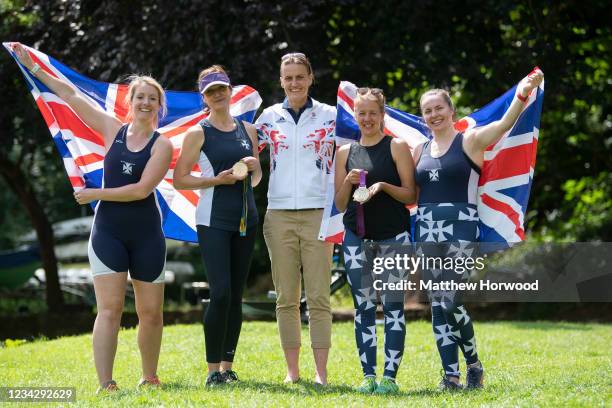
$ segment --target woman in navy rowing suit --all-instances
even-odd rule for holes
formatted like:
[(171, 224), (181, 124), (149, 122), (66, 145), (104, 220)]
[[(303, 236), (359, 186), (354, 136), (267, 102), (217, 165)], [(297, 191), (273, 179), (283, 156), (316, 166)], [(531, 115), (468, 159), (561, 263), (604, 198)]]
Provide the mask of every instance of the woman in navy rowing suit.
[[(258, 157), (257, 133), (253, 125), (233, 118), (230, 113), (231, 85), (229, 77), (221, 66), (214, 65), (200, 72), (198, 82), (199, 90), (210, 113), (208, 117), (187, 131), (174, 174), (174, 186), (180, 189), (200, 189), (200, 197), (196, 212), (198, 238), (210, 288), (210, 303), (206, 312), (204, 328), (208, 371), (206, 386), (212, 386), (238, 380), (237, 374), (232, 370), (233, 362), (242, 324), (242, 295), (249, 269), (255, 241), (258, 218), (252, 189), (261, 181), (261, 169)], [(197, 162), (203, 174), (198, 177), (191, 175), (191, 170)]]
[[(500, 140), (504, 133), (511, 129), (517, 119), (528, 96), (543, 81), (543, 72), (536, 70), (519, 83), (514, 100), (502, 118), (487, 125), (469, 130), (465, 133), (458, 133), (454, 127), (455, 110), (449, 95), (445, 90), (435, 89), (425, 92), (419, 100), (423, 118), (434, 136), (431, 140), (417, 147), (413, 152), (416, 165), (416, 181), (418, 189), (418, 208), (415, 229), (415, 241), (426, 243), (420, 246), (426, 255), (444, 256), (473, 255), (474, 243), (478, 238), (477, 186), (486, 148)], [(462, 350), (467, 366), (466, 388), (481, 388), (483, 383), (484, 370), (477, 354), (476, 343), (472, 322), (458, 294), (458, 292), (430, 292), (433, 330), (444, 373), (439, 387), (444, 390), (461, 389), (458, 353), (458, 347)], [(465, 279), (465, 273), (457, 269), (449, 271), (424, 271), (430, 278), (444, 281)]]
[(21, 44), (15, 43), (13, 48), (20, 62), (39, 80), (72, 108), (87, 125), (103, 136), (105, 148), (103, 188), (86, 188), (74, 193), (77, 202), (84, 205), (98, 200), (88, 248), (98, 311), (93, 330), (94, 359), (100, 385), (99, 391), (113, 391), (118, 388), (112, 376), (128, 271), (134, 288), (138, 318), (138, 343), (142, 360), (142, 376), (139, 385), (160, 386), (157, 370), (163, 327), (163, 315), (164, 273), (166, 252), (161, 215), (154, 190), (168, 170), (172, 155), (172, 143), (156, 131), (159, 116), (164, 114), (166, 109), (164, 91), (158, 82), (148, 76), (133, 76), (129, 85), (126, 101), (129, 107), (128, 123), (124, 124), (85, 98), (70, 85), (61, 79), (50, 75), (32, 60)]

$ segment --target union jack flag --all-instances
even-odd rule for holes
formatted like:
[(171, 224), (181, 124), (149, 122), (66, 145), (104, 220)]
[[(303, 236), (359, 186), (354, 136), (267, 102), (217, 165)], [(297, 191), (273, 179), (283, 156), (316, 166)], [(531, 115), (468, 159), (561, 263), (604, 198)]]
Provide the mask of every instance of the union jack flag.
[[(480, 219), (480, 242), (498, 243), (506, 245), (522, 241), (524, 237), (524, 222), (534, 171), (541, 113), (544, 93), (544, 81), (540, 86), (532, 92), (515, 124), (496, 144), (489, 146), (485, 152), (478, 190), (478, 211)], [(385, 134), (404, 138), (412, 150), (432, 137), (422, 118), (390, 107), (385, 106)], [(336, 142), (338, 146), (358, 140), (360, 135), (358, 126), (354, 118), (353, 103), (357, 88), (353, 83), (342, 81), (339, 85), (337, 99)], [(501, 96), (475, 112), (461, 119), (455, 123), (456, 130), (463, 131), (488, 124), (501, 118), (512, 102), (516, 91), (516, 85)], [(344, 231), (342, 216), (333, 203), (334, 188), (332, 175), (329, 180), (328, 196), (319, 238), (338, 243), (342, 242)], [(414, 206), (410, 212), (414, 214)]]
[[(66, 103), (53, 93), (24, 67), (18, 63), (38, 107), (48, 127), (54, 142), (62, 157), (70, 181), (75, 191), (84, 187), (99, 188), (102, 184), (103, 163), (105, 152), (103, 137), (86, 125)], [(206, 117), (201, 96), (196, 92), (166, 91), (168, 114), (160, 120), (158, 132), (170, 139), (174, 147), (173, 158), (168, 172), (155, 191), (162, 213), (164, 234), (168, 238), (185, 241), (198, 242), (195, 223), (195, 211), (200, 195), (200, 191), (176, 190), (173, 186), (173, 172), (186, 130)], [(124, 122), (128, 109), (124, 100), (129, 85), (99, 82), (85, 77), (43, 53), (30, 47), (25, 47), (34, 61), (49, 74), (69, 82), (84, 96)], [(246, 85), (233, 86), (230, 111), (233, 116), (241, 120), (252, 122), (262, 100), (256, 90)], [(192, 174), (197, 176), (201, 174), (201, 170), (195, 165)], [(9, 43), (2, 43), (16, 60)]]

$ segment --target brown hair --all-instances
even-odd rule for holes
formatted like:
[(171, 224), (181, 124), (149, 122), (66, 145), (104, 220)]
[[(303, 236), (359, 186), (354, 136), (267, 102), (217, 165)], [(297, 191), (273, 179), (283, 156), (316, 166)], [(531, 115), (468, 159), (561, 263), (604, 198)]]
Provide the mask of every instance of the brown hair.
[[(365, 87), (361, 88), (357, 88), (355, 97), (353, 101), (355, 106), (359, 100), (367, 100), (376, 102), (380, 110), (380, 112), (384, 114), (385, 110), (385, 106), (386, 100), (383, 91), (378, 88), (374, 88)], [(381, 131), (384, 131), (384, 120), (381, 124)]]
[(148, 85), (154, 87), (158, 94), (160, 106), (159, 114), (162, 119), (167, 114), (166, 96), (163, 87), (153, 77), (146, 75), (138, 75), (134, 74), (128, 77), (129, 81), (128, 91), (124, 101), (128, 108), (128, 112), (126, 118), (128, 122), (132, 120), (133, 114), (132, 102), (135, 92), (137, 86), (142, 85)]
[(450, 96), (447, 90), (442, 89), (438, 88), (434, 88), (436, 89), (431, 89), (422, 94), (419, 101), (419, 106), (423, 105), (422, 104), (423, 99), (427, 96), (432, 96), (441, 95), (452, 111), (455, 111), (455, 108)]
[(281, 71), (281, 77), (282, 75), (282, 66), (292, 64), (304, 65), (307, 69), (307, 73), (312, 76), (313, 83), (314, 85), (314, 72), (311, 65), (309, 60), (304, 53), (287, 53), (281, 57), (281, 63), (280, 67)]
[(204, 69), (199, 73), (198, 78), (196, 85), (199, 86), (199, 84), (202, 79), (202, 78), (211, 73), (217, 72), (222, 73), (228, 76), (229, 78), (229, 76), (223, 66), (216, 64)]
[[(199, 73), (198, 78), (196, 85), (199, 88), (201, 80), (206, 76), (212, 73), (221, 73), (229, 77), (224, 67), (218, 64), (215, 64), (211, 66), (204, 69)], [(206, 104), (204, 97), (204, 93), (200, 93), (201, 97), (204, 102), (204, 112), (210, 112), (210, 108)], [(231, 90), (231, 85), (230, 88)]]

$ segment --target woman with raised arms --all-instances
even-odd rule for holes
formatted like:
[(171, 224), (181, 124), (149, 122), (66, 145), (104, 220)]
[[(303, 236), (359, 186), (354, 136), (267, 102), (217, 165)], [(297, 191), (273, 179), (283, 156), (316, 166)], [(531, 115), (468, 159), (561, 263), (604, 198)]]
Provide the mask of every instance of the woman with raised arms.
[(124, 302), (128, 270), (134, 287), (138, 320), (138, 341), (142, 362), (142, 376), (139, 385), (160, 386), (157, 371), (163, 327), (164, 274), (166, 255), (166, 246), (161, 224), (162, 219), (154, 189), (161, 181), (168, 170), (172, 155), (172, 143), (156, 131), (159, 117), (164, 115), (166, 108), (164, 91), (158, 82), (147, 76), (132, 76), (126, 99), (129, 108), (128, 123), (124, 124), (79, 94), (71, 85), (59, 78), (50, 75), (34, 62), (21, 44), (12, 45), (19, 61), (39, 80), (72, 108), (87, 125), (103, 136), (105, 150), (103, 188), (84, 188), (73, 195), (80, 205), (97, 201), (88, 250), (97, 304), (97, 314), (93, 331), (94, 359), (101, 391), (114, 391), (118, 389), (112, 375), (118, 335)]
[[(502, 118), (485, 126), (472, 129), (464, 133), (457, 132), (454, 127), (455, 108), (447, 91), (439, 89), (433, 89), (426, 92), (420, 97), (420, 106), (424, 121), (431, 131), (434, 138), (413, 150), (416, 166), (416, 181), (418, 189), (418, 208), (415, 229), (415, 241), (424, 243), (422, 247), (426, 255), (434, 253), (438, 256), (452, 255), (458, 251), (449, 243), (454, 242), (464, 255), (474, 251), (473, 244), (478, 238), (477, 188), (486, 147), (496, 143), (514, 125), (529, 95), (543, 81), (543, 72), (536, 70), (521, 81), (517, 89), (516, 96)], [(478, 356), (472, 321), (460, 299), (458, 292), (430, 292), (433, 329), (444, 373), (439, 387), (444, 390), (461, 389), (458, 355), (458, 346), (462, 351), (467, 365), (466, 388), (482, 388), (484, 371)], [(445, 281), (465, 279), (465, 273), (458, 271), (425, 271), (432, 278)]]

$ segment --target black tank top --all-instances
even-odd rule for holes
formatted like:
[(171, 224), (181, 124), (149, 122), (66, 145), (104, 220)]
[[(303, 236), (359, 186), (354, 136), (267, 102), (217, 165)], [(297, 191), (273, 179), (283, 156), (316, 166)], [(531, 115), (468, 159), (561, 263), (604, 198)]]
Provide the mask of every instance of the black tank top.
[(478, 183), (480, 173), (480, 169), (466, 154), (463, 149), (463, 133), (458, 133), (445, 154), (434, 159), (431, 154), (431, 141), (426, 142), (423, 147), (421, 155), (417, 164), (415, 173), (416, 183), (419, 188), (419, 205), (427, 203), (466, 203), (476, 204)]
[[(145, 167), (151, 156), (151, 149), (160, 134), (155, 130), (148, 143), (139, 152), (133, 152), (128, 149), (126, 140), (128, 125), (126, 124), (120, 129), (104, 159), (103, 184), (103, 188), (115, 188), (139, 182)], [(129, 207), (149, 207), (154, 208), (157, 212), (157, 206), (154, 191), (142, 200), (123, 202), (101, 201), (98, 206), (97, 211), (101, 209), (109, 210), (115, 208), (119, 209)]]
[[(253, 152), (252, 142), (241, 120), (234, 119), (236, 126), (235, 130), (227, 132), (215, 128), (207, 118), (200, 123), (204, 131), (204, 143), (201, 150), (202, 154), (199, 161), (202, 172), (206, 166), (212, 167), (214, 175), (231, 168), (238, 161), (247, 156), (252, 156)], [(243, 181), (230, 185), (219, 185), (203, 190), (196, 213), (196, 224), (203, 225), (230, 231), (239, 231), (243, 206), (244, 188)], [(247, 179), (246, 197), (247, 209), (247, 228), (257, 225), (258, 217), (249, 175)]]
[[(386, 193), (381, 191), (364, 204), (365, 239), (382, 240), (390, 238), (410, 229), (410, 215), (404, 204), (394, 199)], [(377, 182), (385, 182), (397, 186), (401, 186), (401, 180), (391, 153), (391, 145), (392, 137), (386, 135), (380, 142), (372, 146), (362, 146), (357, 142), (351, 143), (346, 165), (347, 172), (353, 169), (362, 169), (367, 171), (366, 184), (368, 188)], [(354, 232), (357, 232), (356, 213), (357, 204), (352, 198), (352, 194), (358, 186), (353, 186), (348, 206), (343, 218), (344, 226)]]

